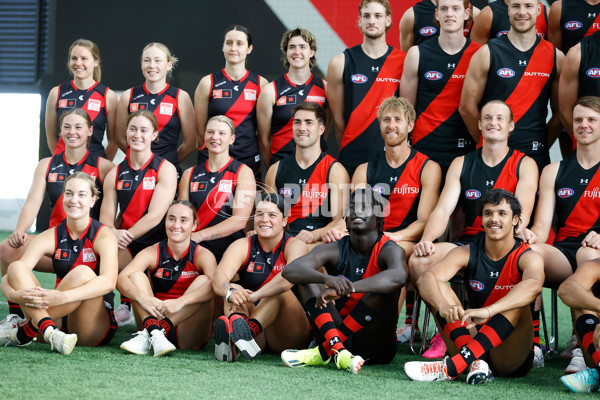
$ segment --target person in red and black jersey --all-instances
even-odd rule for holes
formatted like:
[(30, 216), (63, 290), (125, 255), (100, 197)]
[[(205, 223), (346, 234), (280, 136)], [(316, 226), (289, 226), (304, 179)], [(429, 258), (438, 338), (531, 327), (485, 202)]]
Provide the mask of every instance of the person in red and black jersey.
[(410, 145), (438, 163), (442, 168), (444, 175), (453, 159), (474, 150), (476, 145), (468, 132), (458, 110), (465, 75), (471, 58), (480, 45), (465, 38), (462, 32), (462, 24), (468, 17), (468, 0), (439, 0), (435, 13), (436, 23), (440, 31), (439, 37), (411, 48), (407, 53), (404, 66), (400, 94), (411, 102), (416, 107), (417, 117)]
[(252, 211), (256, 190), (256, 184), (253, 173), (249, 167), (230, 156), (229, 149), (236, 139), (234, 124), (232, 120), (224, 116), (214, 116), (207, 123), (204, 142), (208, 150), (208, 159), (200, 164), (185, 171), (179, 184), (178, 199), (188, 200), (198, 209), (197, 218), (198, 222), (191, 239), (211, 251), (219, 262), (225, 251), (231, 243), (240, 238), (244, 237), (244, 230)]
[(322, 235), (336, 226), (342, 217), (349, 179), (347, 172), (341, 164), (321, 150), (320, 141), (326, 128), (326, 112), (318, 103), (305, 102), (295, 106), (292, 112), (293, 122), (293, 139), (297, 147), (293, 154), (275, 163), (269, 168), (265, 180), (267, 191), (275, 192), (283, 196), (290, 211), (287, 219), (290, 233), (313, 247), (322, 240)]
[[(515, 129), (509, 140), (509, 146), (526, 154), (535, 160), (540, 170), (549, 163), (549, 147), (562, 131), (558, 109), (558, 80), (564, 55), (549, 42), (537, 36), (535, 32), (535, 19), (540, 13), (539, 3), (534, 0), (506, 0), (509, 2), (508, 15), (511, 23), (509, 33), (489, 42), (478, 50), (471, 59), (464, 82), (459, 111), (474, 140), (479, 141), (481, 136), (477, 124), (480, 114), (479, 106), (491, 100), (503, 100), (508, 104), (514, 115)], [(549, 99), (552, 111), (552, 118), (546, 123)]]
[[(90, 216), (90, 211), (98, 196), (96, 181), (84, 172), (76, 172), (65, 180), (62, 202), (66, 215), (65, 221), (35, 237), (21, 259), (12, 263), (0, 286), (7, 299), (20, 305), (27, 319), (15, 326), (0, 328), (0, 346), (27, 346), (40, 332), (44, 341), (51, 344), (51, 348), (67, 356), (72, 352), (76, 344), (90, 346), (107, 344), (115, 333), (117, 327), (113, 314), (113, 300), (118, 270), (116, 238), (109, 229)], [(32, 270), (43, 257), (52, 258), (52, 269), (58, 278), (55, 289), (43, 289)], [(62, 319), (60, 331), (53, 321)]]
[(142, 250), (119, 275), (117, 285), (121, 292), (131, 299), (135, 313), (144, 328), (136, 333), (135, 337), (121, 344), (121, 349), (136, 354), (149, 354), (152, 349), (154, 356), (164, 356), (177, 348), (188, 349), (198, 349), (204, 346), (210, 337), (211, 320), (213, 305), (213, 292), (210, 279), (216, 268), (216, 261), (210, 252), (191, 240), (191, 234), (197, 223), (196, 210), (192, 204), (184, 200), (179, 200), (172, 203), (168, 210), (165, 223), (167, 239)]
[[(117, 148), (115, 125), (117, 102), (117, 95), (104, 84), (100, 83), (101, 73), (99, 49), (96, 44), (86, 39), (77, 39), (70, 45), (67, 66), (73, 78), (71, 82), (64, 83), (51, 89), (47, 99), (45, 117), (45, 125), (48, 147), (54, 154), (58, 154), (65, 150), (65, 145), (60, 135), (60, 119), (63, 113), (76, 108), (81, 108), (89, 114), (93, 127), (93, 133), (89, 143), (89, 152), (112, 160), (116, 154)], [(106, 149), (102, 146), (105, 130), (108, 141)]]
[(307, 341), (309, 330), (309, 323), (298, 300), (290, 290), (292, 286), (289, 282), (282, 278), (280, 273), (286, 264), (307, 253), (308, 249), (305, 243), (292, 237), (285, 229), (287, 222), (283, 197), (273, 193), (264, 193), (256, 205), (254, 220), (254, 234), (249, 237), (237, 240), (228, 248), (219, 264), (212, 280), (215, 293), (224, 298), (225, 314), (216, 320), (213, 328), (215, 343), (215, 358), (220, 361), (234, 361), (238, 350), (246, 359), (253, 359), (266, 350), (277, 353), (288, 347), (302, 345)]
[[(97, 187), (101, 188), (106, 175), (114, 166), (111, 162), (97, 155), (89, 153), (87, 145), (93, 133), (92, 122), (88, 113), (82, 109), (76, 108), (63, 113), (60, 118), (61, 136), (65, 145), (64, 151), (59, 154), (41, 160), (35, 170), (32, 185), (18, 219), (14, 232), (0, 244), (0, 268), (2, 275), (5, 275), (8, 267), (12, 262), (21, 258), (34, 236), (25, 233), (33, 223), (46, 194), (49, 198), (51, 211), (49, 227), (53, 228), (64, 220), (66, 215), (63, 205), (64, 182), (72, 174), (81, 171), (93, 177)], [(35, 266), (36, 271), (52, 272), (51, 259), (43, 256)], [(24, 318), (17, 304), (9, 303), (10, 312), (9, 319), (18, 318)], [(99, 193), (91, 212), (91, 217), (98, 219), (102, 195)]]
[[(119, 247), (119, 270), (123, 269), (141, 251), (165, 238), (164, 220), (167, 209), (175, 197), (177, 182), (177, 173), (175, 167), (168, 161), (152, 152), (151, 145), (158, 135), (158, 123), (154, 114), (148, 110), (139, 110), (129, 115), (127, 123), (127, 143), (129, 147), (129, 154), (127, 158), (108, 173), (104, 185), (104, 199), (101, 211), (100, 221), (112, 229), (117, 238)], [(130, 301), (122, 299), (120, 307), (115, 311), (117, 322), (122, 325), (134, 322)]]
[(384, 145), (376, 118), (376, 109), (384, 99), (397, 93), (400, 85), (405, 53), (388, 45), (386, 41), (386, 33), (390, 30), (392, 22), (391, 8), (388, 0), (362, 0), (358, 6), (359, 16), (358, 24), (363, 36), (362, 44), (347, 49), (330, 60), (327, 73), (328, 86), (328, 99), (330, 103), (337, 137), (340, 144), (340, 161), (351, 176), (357, 166), (369, 160), (383, 151)]
[[(327, 82), (323, 79), (312, 74), (312, 70), (316, 64), (317, 41), (314, 35), (305, 29), (297, 28), (284, 33), (280, 46), (283, 56), (283, 65), (288, 69), (287, 73), (265, 86), (258, 100), (257, 109), (258, 132), (259, 142), (264, 162), (267, 167), (293, 153), (295, 148), (292, 130), (292, 110), (296, 105), (306, 101), (314, 102), (327, 109), (327, 99), (326, 94)], [(323, 148), (325, 148), (325, 138), (321, 139)]]
[[(152, 143), (152, 152), (166, 159), (177, 168), (179, 175), (181, 171), (180, 164), (196, 149), (196, 138), (194, 122), (194, 111), (192, 102), (188, 93), (171, 85), (166, 81), (172, 76), (172, 71), (178, 60), (163, 43), (152, 42), (145, 46), (141, 59), (141, 68), (146, 81), (142, 84), (124, 91), (120, 97), (117, 109), (116, 127), (117, 131), (116, 139), (120, 149), (124, 152), (128, 151), (127, 134), (128, 116), (138, 110), (148, 110), (154, 114), (158, 124), (158, 139)], [(183, 140), (182, 144), (178, 147), (180, 133)]]
[(233, 25), (226, 30), (223, 46), (223, 53), (225, 57), (225, 67), (221, 70), (205, 76), (200, 81), (195, 91), (194, 102), (197, 139), (200, 148), (198, 154), (198, 165), (208, 159), (208, 151), (204, 143), (207, 120), (216, 115), (224, 115), (230, 118), (234, 123), (236, 134), (236, 140), (230, 150), (231, 156), (235, 159), (247, 165), (253, 170), (256, 180), (260, 182), (260, 155), (257, 138), (257, 123), (256, 110), (257, 100), (262, 89), (268, 82), (265, 78), (246, 69), (247, 57), (253, 50), (252, 37), (248, 29), (240, 25)]
[[(521, 208), (516, 196), (503, 189), (492, 189), (481, 197), (479, 214), (485, 231), (485, 236), (465, 246), (455, 248), (421, 277), (418, 282), (419, 293), (431, 306), (439, 329), (447, 345), (450, 356), (441, 361), (427, 362), (409, 362), (404, 365), (405, 372), (410, 379), (419, 381), (452, 380), (468, 370), (467, 383), (476, 384), (492, 380), (494, 376), (513, 377), (525, 376), (532, 367), (534, 356), (532, 337), (533, 333), (530, 305), (541, 292), (544, 280), (544, 265), (542, 257), (520, 239), (515, 237), (520, 221)], [(465, 278), (469, 308), (465, 310), (456, 295), (446, 283), (458, 273)]]
[[(304, 256), (287, 265), (282, 272), (283, 277), (290, 282), (298, 285), (306, 313), (311, 321), (318, 346), (311, 349), (301, 350), (285, 350), (281, 355), (283, 362), (290, 367), (317, 366), (327, 364), (333, 356), (336, 367), (357, 375), (364, 362), (372, 364), (387, 364), (393, 360), (397, 347), (395, 333), (398, 316), (397, 309), (398, 296), (407, 279), (407, 270), (404, 251), (392, 240), (383, 234), (384, 203), (368, 188), (358, 188), (351, 195), (346, 219), (349, 235), (336, 242), (320, 245)], [(319, 271), (322, 265), (326, 273)]]
[(573, 47), (587, 37), (600, 30), (600, 0), (557, 0), (552, 3), (549, 14), (548, 23), (548, 40), (566, 54)]

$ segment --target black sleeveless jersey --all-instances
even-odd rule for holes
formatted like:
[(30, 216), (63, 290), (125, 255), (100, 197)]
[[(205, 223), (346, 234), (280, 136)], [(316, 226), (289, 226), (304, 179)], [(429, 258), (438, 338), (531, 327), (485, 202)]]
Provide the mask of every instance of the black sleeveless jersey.
[(359, 44), (344, 51), (345, 61), (343, 74), (344, 94), (344, 119), (346, 123), (346, 128), (341, 141), (340, 161), (351, 175), (357, 166), (369, 160), (384, 150), (384, 142), (380, 134), (380, 128), (377, 119), (377, 109), (384, 99), (397, 94), (402, 73), (405, 53), (389, 46), (387, 51), (381, 58), (373, 59), (366, 55)]
[(161, 300), (176, 299), (181, 297), (192, 283), (200, 274), (196, 268), (195, 263), (195, 259), (198, 248), (198, 244), (191, 240), (187, 250), (183, 255), (180, 260), (176, 261), (173, 257), (168, 246), (168, 240), (166, 239), (158, 243), (156, 263), (154, 267), (149, 273), (152, 286), (155, 297)]
[(581, 42), (583, 38), (591, 35), (595, 32), (600, 30), (600, 4), (591, 5), (584, 0), (562, 0), (561, 9), (560, 28), (562, 36), (562, 51), (566, 54), (570, 48)]
[[(93, 133), (87, 149), (92, 153), (106, 158), (105, 149), (102, 143), (107, 123), (106, 96), (109, 88), (104, 84), (97, 82), (89, 88), (84, 90), (76, 87), (73, 81), (59, 85), (56, 106), (56, 112), (57, 132), (60, 132), (60, 118), (62, 114), (71, 109), (80, 108), (87, 112), (92, 122)], [(64, 143), (61, 141), (54, 150), (54, 155), (64, 151)]]
[(436, 6), (431, 0), (422, 0), (413, 6), (414, 20), (413, 26), (414, 40), (413, 45), (418, 45), (432, 38), (439, 36), (439, 31), (434, 22), (434, 17)]
[(52, 258), (53, 268), (58, 282), (66, 276), (74, 266), (86, 265), (98, 275), (99, 273), (99, 266), (100, 260), (98, 255), (93, 248), (94, 241), (99, 231), (105, 226), (94, 219), (90, 218), (88, 226), (81, 236), (72, 240), (65, 220), (55, 227), (55, 251)]
[[(293, 138), (293, 125), (292, 110), (298, 104), (306, 101), (310, 102), (314, 102), (326, 109), (327, 105), (324, 80), (312, 74), (306, 83), (299, 85), (293, 83), (287, 78), (286, 74), (274, 80), (273, 83), (276, 96), (276, 101), (273, 107), (273, 112), (271, 122), (271, 152), (270, 165), (294, 153), (296, 147)], [(321, 138), (321, 146), (325, 151), (324, 138)]]
[(411, 149), (411, 153), (405, 162), (397, 168), (391, 167), (383, 154), (370, 161), (367, 165), (366, 177), (369, 186), (387, 200), (384, 230), (393, 232), (401, 230), (417, 220), (417, 214), (421, 192), (421, 178), (422, 172), (429, 158), (415, 149)]
[(597, 32), (592, 35), (583, 39), (581, 42), (581, 56), (579, 72), (579, 84), (578, 97), (587, 96), (600, 96), (600, 33)]
[(75, 164), (68, 164), (64, 152), (53, 156), (50, 161), (46, 173), (46, 191), (50, 204), (51, 211), (49, 227), (54, 227), (64, 220), (66, 216), (63, 205), (63, 193), (64, 183), (69, 176), (76, 172), (84, 172), (91, 176), (95, 181), (96, 186), (100, 192), (100, 197), (96, 200), (95, 204), (90, 213), (92, 217), (98, 219), (102, 200), (102, 185), (98, 168), (98, 154), (92, 154), (88, 151), (82, 160)]
[(238, 271), (239, 279), (238, 283), (246, 289), (255, 291), (262, 287), (282, 271), (286, 264), (284, 251), (286, 245), (293, 236), (284, 230), (282, 240), (270, 253), (263, 250), (256, 234), (252, 235), (248, 240), (248, 247), (246, 259)]
[[(497, 0), (489, 4), (492, 14), (492, 22), (489, 34), (489, 39), (497, 38), (508, 33), (511, 26), (508, 14), (508, 6), (504, 0)], [(540, 1), (540, 13), (537, 18), (535, 28), (537, 36), (546, 39), (547, 36), (548, 24), (545, 7)]]
[(325, 226), (332, 221), (331, 215), (330, 192), (328, 185), (331, 168), (337, 161), (332, 157), (322, 152), (319, 157), (310, 167), (303, 169), (299, 166), (294, 155), (288, 157), (280, 161), (278, 167), (275, 179), (276, 190), (284, 198), (287, 207), (290, 207), (288, 218), (289, 231), (294, 235), (298, 234), (302, 229), (311, 231)]
[(161, 92), (154, 94), (147, 91), (145, 84), (131, 88), (131, 94), (129, 102), (129, 113), (145, 109), (153, 112), (157, 119), (159, 132), (158, 139), (152, 143), (152, 151), (156, 154), (166, 159), (180, 170), (177, 154), (178, 141), (181, 131), (181, 127), (178, 110), (178, 97), (181, 90), (168, 84)]
[(515, 237), (515, 243), (511, 251), (501, 259), (496, 261), (491, 260), (485, 251), (485, 238), (482, 238), (469, 245), (470, 256), (465, 273), (466, 280), (470, 284), (466, 285), (469, 304), (469, 308), (482, 308), (493, 304), (503, 297), (516, 285), (522, 281), (522, 272), (518, 265), (521, 255), (530, 250), (529, 246), (524, 243), (521, 239)]

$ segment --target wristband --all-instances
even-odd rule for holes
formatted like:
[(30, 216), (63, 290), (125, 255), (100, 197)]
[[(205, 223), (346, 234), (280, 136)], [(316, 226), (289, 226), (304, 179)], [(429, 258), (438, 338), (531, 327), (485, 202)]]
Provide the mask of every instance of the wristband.
[(230, 287), (227, 292), (225, 297), (225, 301), (229, 303), (231, 303), (229, 299), (233, 291), (236, 290), (234, 287)]

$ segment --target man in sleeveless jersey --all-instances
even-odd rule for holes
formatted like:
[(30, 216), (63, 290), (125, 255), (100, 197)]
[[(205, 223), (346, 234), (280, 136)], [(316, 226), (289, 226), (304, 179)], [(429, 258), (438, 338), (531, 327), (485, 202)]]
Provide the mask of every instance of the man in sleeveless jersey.
[(293, 124), (293, 137), (296, 147), (293, 154), (277, 162), (270, 167), (265, 178), (266, 190), (278, 193), (286, 200), (286, 207), (290, 207), (288, 218), (288, 225), (291, 233), (306, 243), (315, 245), (321, 241), (321, 235), (336, 226), (343, 216), (343, 207), (346, 201), (346, 195), (349, 185), (349, 177), (344, 167), (333, 158), (321, 151), (321, 138), (326, 128), (326, 112), (319, 104), (312, 102), (304, 102), (295, 106), (292, 112)]
[[(540, 13), (539, 3), (534, 0), (507, 0), (509, 17), (511, 26), (509, 32), (481, 47), (472, 57), (464, 82), (459, 110), (471, 134), (477, 141), (481, 136), (476, 124), (479, 118), (479, 105), (488, 101), (498, 99), (505, 101), (510, 107), (514, 115), (515, 129), (509, 141), (509, 146), (526, 154), (535, 160), (541, 170), (549, 161), (549, 147), (562, 131), (558, 110), (558, 80), (563, 54), (550, 43), (535, 35), (535, 19)], [(549, 99), (552, 110), (552, 118), (546, 123)]]
[(589, 36), (600, 29), (600, 0), (557, 0), (552, 3), (550, 9), (548, 23), (548, 40), (554, 44), (560, 50), (567, 54), (569, 50), (584, 38)]
[[(316, 366), (326, 364), (333, 357), (337, 367), (356, 375), (364, 362), (376, 364), (387, 364), (393, 360), (397, 348), (395, 334), (397, 319), (397, 300), (400, 289), (406, 282), (407, 274), (404, 250), (383, 234), (383, 222), (384, 206), (371, 189), (359, 188), (351, 195), (347, 217), (348, 235), (338, 241), (318, 246), (308, 254), (295, 260), (284, 268), (281, 275), (289, 281), (298, 285), (308, 317), (313, 325), (318, 346), (308, 350), (285, 350), (280, 357), (288, 367)], [(326, 269), (326, 274), (317, 270), (322, 266)]]
[(352, 47), (337, 55), (330, 61), (327, 72), (328, 90), (328, 97), (333, 115), (337, 137), (340, 144), (340, 161), (352, 176), (355, 168), (383, 151), (384, 145), (379, 133), (379, 129), (376, 117), (376, 107), (386, 98), (397, 93), (403, 68), (405, 53), (388, 45), (386, 41), (386, 33), (391, 27), (392, 20), (389, 0), (362, 0), (359, 6), (359, 26), (363, 35), (363, 44)]
[[(494, 376), (518, 377), (526, 375), (533, 365), (533, 328), (530, 305), (542, 290), (544, 279), (544, 267), (542, 257), (530, 249), (522, 240), (515, 237), (520, 221), (521, 207), (516, 197), (504, 189), (494, 189), (487, 192), (480, 201), (479, 212), (485, 232), (484, 237), (466, 246), (455, 248), (441, 261), (424, 274), (418, 281), (419, 292), (431, 306), (438, 326), (448, 347), (450, 356), (441, 361), (427, 362), (407, 362), (403, 368), (410, 379), (419, 381), (452, 380), (468, 370), (467, 383), (476, 384), (492, 380)], [(466, 282), (469, 308), (465, 310), (446, 282), (458, 273), (462, 273)], [(470, 328), (475, 328), (472, 336)]]
[(471, 58), (480, 45), (463, 36), (463, 24), (468, 18), (468, 0), (438, 0), (438, 5), (435, 9), (435, 21), (439, 28), (439, 36), (434, 39), (413, 47), (407, 52), (401, 84), (401, 96), (406, 98), (416, 107), (417, 119), (412, 135), (412, 146), (441, 165), (444, 175), (454, 158), (475, 150), (475, 142), (468, 132), (458, 110), (465, 75)]

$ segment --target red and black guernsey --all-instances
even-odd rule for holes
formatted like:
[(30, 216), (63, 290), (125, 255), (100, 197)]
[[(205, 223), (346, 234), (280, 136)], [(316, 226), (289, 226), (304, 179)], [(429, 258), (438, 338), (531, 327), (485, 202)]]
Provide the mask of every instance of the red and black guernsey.
[(515, 237), (515, 243), (511, 251), (498, 261), (494, 261), (490, 259), (485, 251), (485, 238), (481, 238), (469, 245), (469, 260), (466, 269), (465, 278), (468, 282), (467, 289), (469, 308), (481, 308), (489, 306), (495, 303), (502, 298), (516, 285), (522, 281), (522, 272), (519, 266), (520, 257), (531, 248), (520, 239)]
[(600, 30), (600, 4), (592, 5), (584, 0), (562, 0), (561, 9), (560, 27), (562, 36), (562, 50), (565, 55), (570, 48), (574, 46), (578, 43), (585, 37), (589, 36)]
[(416, 106), (417, 118), (412, 135), (412, 146), (443, 166), (446, 171), (454, 158), (465, 154), (475, 149), (475, 143), (468, 131), (458, 110), (464, 80), (471, 57), (482, 46), (468, 39), (464, 46), (458, 53), (451, 55), (446, 53), (440, 46), (438, 40), (432, 40), (419, 45), (418, 89)]
[[(306, 83), (299, 85), (292, 83), (285, 74), (273, 81), (274, 88), (276, 95), (276, 100), (273, 106), (273, 112), (271, 122), (271, 154), (270, 165), (294, 153), (296, 147), (293, 138), (293, 123), (292, 110), (298, 104), (304, 102), (314, 102), (326, 109), (327, 105), (325, 87), (323, 79), (312, 74)], [(322, 137), (321, 144), (324, 150), (324, 140)]]
[(243, 287), (250, 290), (255, 291), (262, 287), (274, 278), (278, 274), (282, 271), (286, 264), (284, 251), (286, 245), (293, 236), (284, 230), (282, 239), (274, 249), (270, 252), (266, 252), (262, 247), (256, 234), (252, 235), (249, 239), (246, 259), (238, 271), (239, 279), (238, 283)]
[[(57, 118), (56, 116), (57, 127), (57, 131), (60, 132), (60, 118), (63, 113), (75, 108), (81, 108), (87, 112), (92, 122), (93, 132), (88, 148), (91, 153), (106, 158), (105, 149), (102, 143), (107, 122), (106, 97), (109, 88), (104, 84), (97, 82), (88, 89), (78, 89), (75, 85), (73, 81), (58, 85), (58, 92), (56, 106)], [(58, 154), (64, 151), (65, 147), (61, 137), (54, 150), (53, 154)]]
[(289, 206), (288, 223), (290, 232), (294, 235), (298, 234), (302, 229), (312, 231), (323, 227), (332, 221), (331, 215), (330, 192), (329, 185), (331, 168), (337, 161), (329, 155), (322, 153), (319, 157), (310, 167), (303, 169), (299, 166), (294, 155), (288, 157), (280, 161), (278, 167), (275, 179), (276, 190), (285, 199), (287, 209)]
[(385, 159), (385, 155), (381, 155), (370, 161), (367, 166), (367, 182), (371, 188), (387, 200), (384, 230), (393, 232), (401, 230), (417, 220), (417, 214), (421, 193), (421, 177), (423, 169), (430, 158), (412, 148), (410, 155), (403, 164), (396, 168), (391, 167)]
[(581, 242), (590, 231), (600, 232), (600, 173), (598, 173), (600, 163), (587, 170), (582, 167), (577, 160), (575, 152), (560, 163), (555, 182), (556, 214), (557, 218), (556, 225), (557, 232), (554, 243), (565, 242)]
[[(359, 257), (352, 248), (350, 244), (350, 236), (347, 235), (338, 241), (338, 247), (339, 255), (337, 263), (333, 266), (326, 266), (327, 273), (331, 275), (344, 277), (352, 282), (356, 282), (371, 277), (384, 270), (379, 262), (379, 256), (382, 249), (388, 245), (397, 246), (397, 244), (384, 235), (380, 237), (373, 247), (370, 257)], [(362, 297), (365, 293), (355, 293), (348, 297), (343, 297), (335, 301), (336, 308), (340, 311), (340, 315), (344, 317), (354, 308), (356, 304)]]
[(413, 6), (414, 19), (413, 26), (413, 34), (414, 36), (413, 45), (418, 45), (430, 39), (439, 37), (439, 28), (435, 26), (434, 19), (436, 5), (430, 0), (422, 0)]
[(478, 214), (478, 202), (480, 197), (493, 188), (500, 188), (508, 191), (514, 193), (519, 180), (520, 168), (521, 163), (525, 155), (517, 150), (510, 149), (504, 159), (497, 165), (493, 167), (486, 165), (482, 158), (482, 151), (481, 148), (464, 156), (464, 160), (460, 178), (461, 186), (461, 192), (459, 201), (465, 214), (465, 228), (458, 241), (461, 243), (466, 244), (484, 235), (481, 218)]
[(191, 241), (186, 252), (183, 255), (180, 260), (175, 260), (168, 246), (168, 240), (166, 239), (158, 243), (156, 264), (149, 274), (153, 290), (155, 297), (161, 300), (177, 299), (181, 297), (192, 283), (200, 274), (196, 268), (195, 264), (195, 260), (199, 246), (196, 242)]
[(131, 88), (131, 93), (129, 103), (129, 113), (145, 109), (153, 112), (156, 117), (158, 124), (158, 139), (152, 143), (152, 151), (156, 154), (166, 159), (174, 165), (180, 171), (179, 162), (177, 156), (178, 139), (181, 131), (181, 127), (178, 109), (178, 97), (181, 90), (168, 84), (161, 92), (154, 94), (150, 93), (146, 88), (146, 83), (142, 85)]
[(99, 155), (87, 152), (83, 159), (76, 164), (69, 164), (63, 152), (52, 157), (48, 165), (46, 173), (46, 191), (50, 204), (51, 212), (49, 224), (50, 228), (56, 226), (66, 218), (66, 214), (63, 205), (63, 195), (64, 183), (69, 176), (76, 172), (84, 172), (91, 176), (95, 181), (96, 186), (100, 192), (100, 197), (96, 202), (90, 213), (92, 217), (97, 219), (99, 215), (102, 198), (101, 190), (102, 184), (98, 167), (98, 161)]
[[(132, 168), (127, 158), (118, 165), (116, 173), (115, 182), (118, 204), (122, 220), (121, 229), (129, 229), (140, 219), (148, 213), (148, 208), (153, 195), (157, 181), (160, 168), (164, 164), (165, 159), (157, 155), (153, 154), (146, 164), (137, 170)], [(165, 237), (164, 218), (163, 221), (157, 225), (141, 237), (135, 239), (132, 243), (144, 243), (149, 245), (156, 243)]]
[(345, 61), (343, 74), (344, 94), (344, 119), (346, 123), (346, 128), (341, 141), (340, 161), (351, 175), (357, 166), (369, 160), (384, 150), (384, 144), (377, 119), (377, 109), (384, 99), (397, 94), (404, 64), (405, 53), (390, 46), (385, 54), (377, 59), (373, 59), (366, 55), (359, 44), (344, 51)]
[(600, 96), (600, 32), (597, 32), (592, 35), (583, 39), (581, 42), (581, 56), (579, 74), (579, 82), (578, 97), (587, 96)]
[[(508, 14), (508, 6), (504, 0), (498, 0), (488, 4), (492, 12), (492, 22), (489, 34), (489, 39), (497, 38), (508, 33), (511, 27), (510, 20)], [(536, 36), (546, 39), (547, 38), (548, 24), (545, 5), (540, 2), (540, 13), (537, 18), (535, 26)]]
[(556, 49), (551, 43), (543, 39), (537, 38), (534, 46), (525, 52), (520, 52), (509, 40), (505, 35), (495, 40), (488, 42), (490, 53), (490, 68), (488, 74), (488, 78), (481, 104), (498, 99), (505, 101), (512, 110), (515, 124), (514, 130), (508, 140), (509, 146), (522, 152), (534, 159), (541, 170), (549, 161), (549, 150), (547, 144), (547, 130), (546, 121), (548, 110), (548, 104), (551, 94), (552, 84), (556, 75)]

